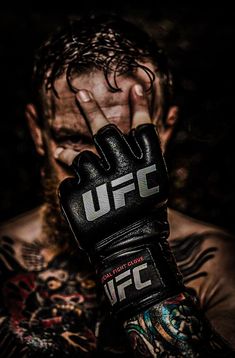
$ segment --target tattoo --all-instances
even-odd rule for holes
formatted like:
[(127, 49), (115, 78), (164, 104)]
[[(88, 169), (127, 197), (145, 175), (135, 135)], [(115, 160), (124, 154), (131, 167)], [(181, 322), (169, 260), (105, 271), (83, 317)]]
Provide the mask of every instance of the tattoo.
[(233, 353), (227, 343), (213, 331), (209, 323), (204, 317), (198, 308), (196, 300), (186, 292), (164, 301), (150, 308), (144, 312), (125, 322), (124, 326), (136, 357), (158, 357), (171, 358), (175, 357), (179, 358), (184, 357), (234, 357)]
[[(83, 353), (94, 352), (96, 345), (95, 331), (97, 320), (97, 289), (93, 273), (78, 271), (80, 265), (76, 261), (76, 257), (69, 257), (65, 255), (58, 256), (47, 265), (40, 253), (41, 248), (35, 244), (23, 244), (19, 252), (18, 242), (14, 245), (13, 239), (4, 237), (2, 241), (0, 265), (2, 277), (2, 305), (0, 331), (0, 345), (1, 357), (7, 357), (17, 351), (18, 357), (29, 356), (39, 352), (43, 354), (61, 354), (73, 356), (76, 352)], [(21, 257), (20, 261), (15, 257)]]
[(83, 357), (94, 356), (95, 353), (100, 352), (100, 356), (117, 357), (125, 357), (127, 349), (127, 344), (122, 326), (112, 319), (107, 313), (107, 306), (99, 287), (96, 282), (96, 278), (86, 256), (82, 258), (74, 253), (70, 255), (66, 253), (60, 255), (51, 260), (49, 264), (44, 261), (39, 243), (23, 243), (4, 236), (0, 242), (0, 274), (1, 284), (0, 307), (0, 358), (18, 357), (49, 357), (53, 356), (68, 357)]
[(3, 277), (11, 272), (17, 272), (17, 270), (22, 270), (22, 266), (31, 271), (38, 271), (42, 269), (45, 265), (43, 258), (40, 252), (41, 248), (40, 244), (36, 242), (32, 243), (20, 243), (22, 242), (17, 243), (9, 237), (5, 236), (0, 239), (0, 273)]
[[(0, 275), (2, 290), (0, 298), (0, 357), (15, 357), (19, 358), (35, 356), (46, 357), (60, 355), (61, 357), (88, 356), (100, 353), (100, 356), (109, 356), (130, 357), (122, 326), (111, 316), (107, 315), (107, 307), (100, 290), (96, 283), (96, 278), (89, 264), (84, 265), (84, 260), (81, 264), (74, 252), (71, 256), (67, 253), (56, 257), (48, 264), (44, 262), (39, 243), (23, 243), (4, 236), (0, 245)], [(131, 341), (132, 348), (137, 356), (160, 357), (195, 357), (203, 355), (217, 357), (226, 357), (228, 350), (226, 343), (213, 332), (208, 322), (198, 312), (192, 298), (185, 293), (160, 303), (125, 323), (125, 328)], [(209, 274), (204, 267), (205, 263), (214, 258), (219, 248), (214, 245), (204, 245), (212, 234), (191, 235), (184, 240), (174, 240), (171, 245), (179, 266), (184, 276), (185, 283), (191, 282), (198, 277), (205, 277)]]
[(181, 272), (184, 278), (184, 283), (186, 284), (194, 280), (208, 275), (207, 271), (203, 269), (203, 265), (208, 261), (213, 259), (218, 249), (216, 246), (208, 246), (207, 248), (203, 248), (203, 244), (209, 239), (211, 238), (211, 233), (206, 233), (204, 234), (194, 234), (189, 236), (184, 239), (179, 239), (173, 240), (170, 244), (174, 254), (176, 261)]

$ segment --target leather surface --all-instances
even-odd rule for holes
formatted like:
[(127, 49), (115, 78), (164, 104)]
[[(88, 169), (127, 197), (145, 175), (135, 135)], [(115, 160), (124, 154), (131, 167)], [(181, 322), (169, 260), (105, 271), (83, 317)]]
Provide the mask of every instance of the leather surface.
[(82, 152), (75, 158), (72, 166), (76, 174), (76, 178), (68, 178), (60, 184), (60, 199), (62, 209), (79, 244), (89, 255), (103, 286), (113, 313), (124, 319), (133, 315), (159, 301), (172, 296), (182, 290), (182, 277), (178, 270), (173, 256), (166, 240), (169, 235), (169, 227), (167, 219), (168, 178), (166, 166), (163, 158), (157, 133), (153, 124), (147, 124), (141, 125), (131, 131), (128, 136), (124, 136), (115, 125), (109, 124), (97, 132), (93, 139), (100, 157), (89, 151)]
[[(149, 214), (156, 206), (160, 206), (166, 203), (168, 194), (168, 182), (167, 171), (161, 151), (158, 137), (154, 125), (150, 124), (139, 125), (136, 129), (131, 131), (128, 137), (124, 136), (115, 125), (110, 124), (100, 129), (94, 137), (94, 141), (101, 158), (89, 151), (85, 151), (81, 153), (75, 158), (72, 166), (76, 174), (76, 178), (69, 178), (63, 181), (60, 186), (59, 191), (60, 200), (63, 211), (81, 247), (88, 251), (98, 242), (129, 225), (133, 224)], [(84, 193), (91, 190), (93, 195), (94, 203), (98, 208), (100, 204), (94, 201), (98, 198), (94, 189), (102, 184), (106, 184), (109, 199), (110, 209), (105, 215), (99, 217), (93, 221), (88, 221), (85, 214), (84, 203), (82, 197)], [(113, 193), (114, 191), (111, 185), (112, 181), (130, 173), (133, 175), (133, 180), (128, 181), (123, 185), (134, 184), (136, 189), (125, 194), (125, 206), (115, 209)], [(140, 197), (136, 175), (138, 170), (156, 164), (156, 171), (148, 174), (147, 177), (149, 187), (159, 186), (159, 192), (147, 197)]]

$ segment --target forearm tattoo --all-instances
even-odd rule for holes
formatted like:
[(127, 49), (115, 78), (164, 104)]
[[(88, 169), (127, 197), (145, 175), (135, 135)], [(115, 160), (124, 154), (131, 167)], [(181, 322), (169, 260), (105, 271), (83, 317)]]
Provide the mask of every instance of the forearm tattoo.
[(167, 358), (180, 357), (234, 357), (234, 353), (225, 341), (219, 336), (214, 331), (197, 306), (196, 301), (192, 296), (185, 292), (168, 299), (150, 308), (144, 312), (131, 319), (127, 320), (124, 325), (127, 334), (136, 357), (162, 357)]

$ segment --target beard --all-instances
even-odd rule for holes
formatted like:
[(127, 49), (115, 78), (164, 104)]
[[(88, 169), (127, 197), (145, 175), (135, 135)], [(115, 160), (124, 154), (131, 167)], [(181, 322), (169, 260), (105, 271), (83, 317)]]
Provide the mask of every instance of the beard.
[(42, 214), (42, 223), (43, 243), (48, 247), (52, 247), (60, 252), (69, 251), (69, 253), (75, 253), (83, 256), (86, 254), (79, 247), (74, 236), (71, 231), (67, 222), (62, 214), (58, 194), (58, 189), (60, 182), (58, 177), (54, 169), (52, 164), (47, 160), (43, 167), (42, 181), (44, 202), (45, 203)]

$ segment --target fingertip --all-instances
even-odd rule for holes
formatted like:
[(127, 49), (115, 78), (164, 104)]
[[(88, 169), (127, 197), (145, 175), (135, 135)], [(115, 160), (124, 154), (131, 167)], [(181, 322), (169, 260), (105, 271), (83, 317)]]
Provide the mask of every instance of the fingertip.
[(55, 150), (54, 154), (54, 158), (59, 161), (68, 166), (70, 166), (72, 163), (75, 157), (77, 156), (78, 152), (75, 151), (71, 149), (61, 148), (63, 147), (59, 147)]
[(149, 111), (149, 107), (147, 95), (142, 85), (138, 83), (131, 88), (131, 97), (132, 117), (132, 128), (136, 127), (138, 125), (143, 123), (147, 123), (151, 122)]
[(59, 159), (60, 154), (61, 154), (64, 149), (63, 147), (57, 147), (54, 153), (54, 157), (55, 159)]
[(144, 97), (144, 91), (143, 86), (139, 84), (135, 84), (133, 87), (133, 89), (135, 93), (135, 95), (138, 97), (142, 97), (140, 98)]
[(78, 101), (79, 99), (79, 102), (89, 102), (93, 99), (90, 92), (86, 90), (82, 90), (84, 89), (80, 90), (76, 93), (76, 97)]
[(131, 104), (133, 111), (140, 109), (142, 109), (148, 112), (149, 110), (149, 106), (147, 93), (142, 85), (137, 83), (138, 84), (133, 85), (130, 90), (130, 96)]
[(99, 104), (96, 100), (92, 92), (89, 91), (84, 89), (80, 89), (76, 94), (76, 98), (78, 102), (79, 107), (81, 107), (82, 113), (83, 114), (90, 131), (93, 135), (102, 127), (109, 123), (102, 110)]

